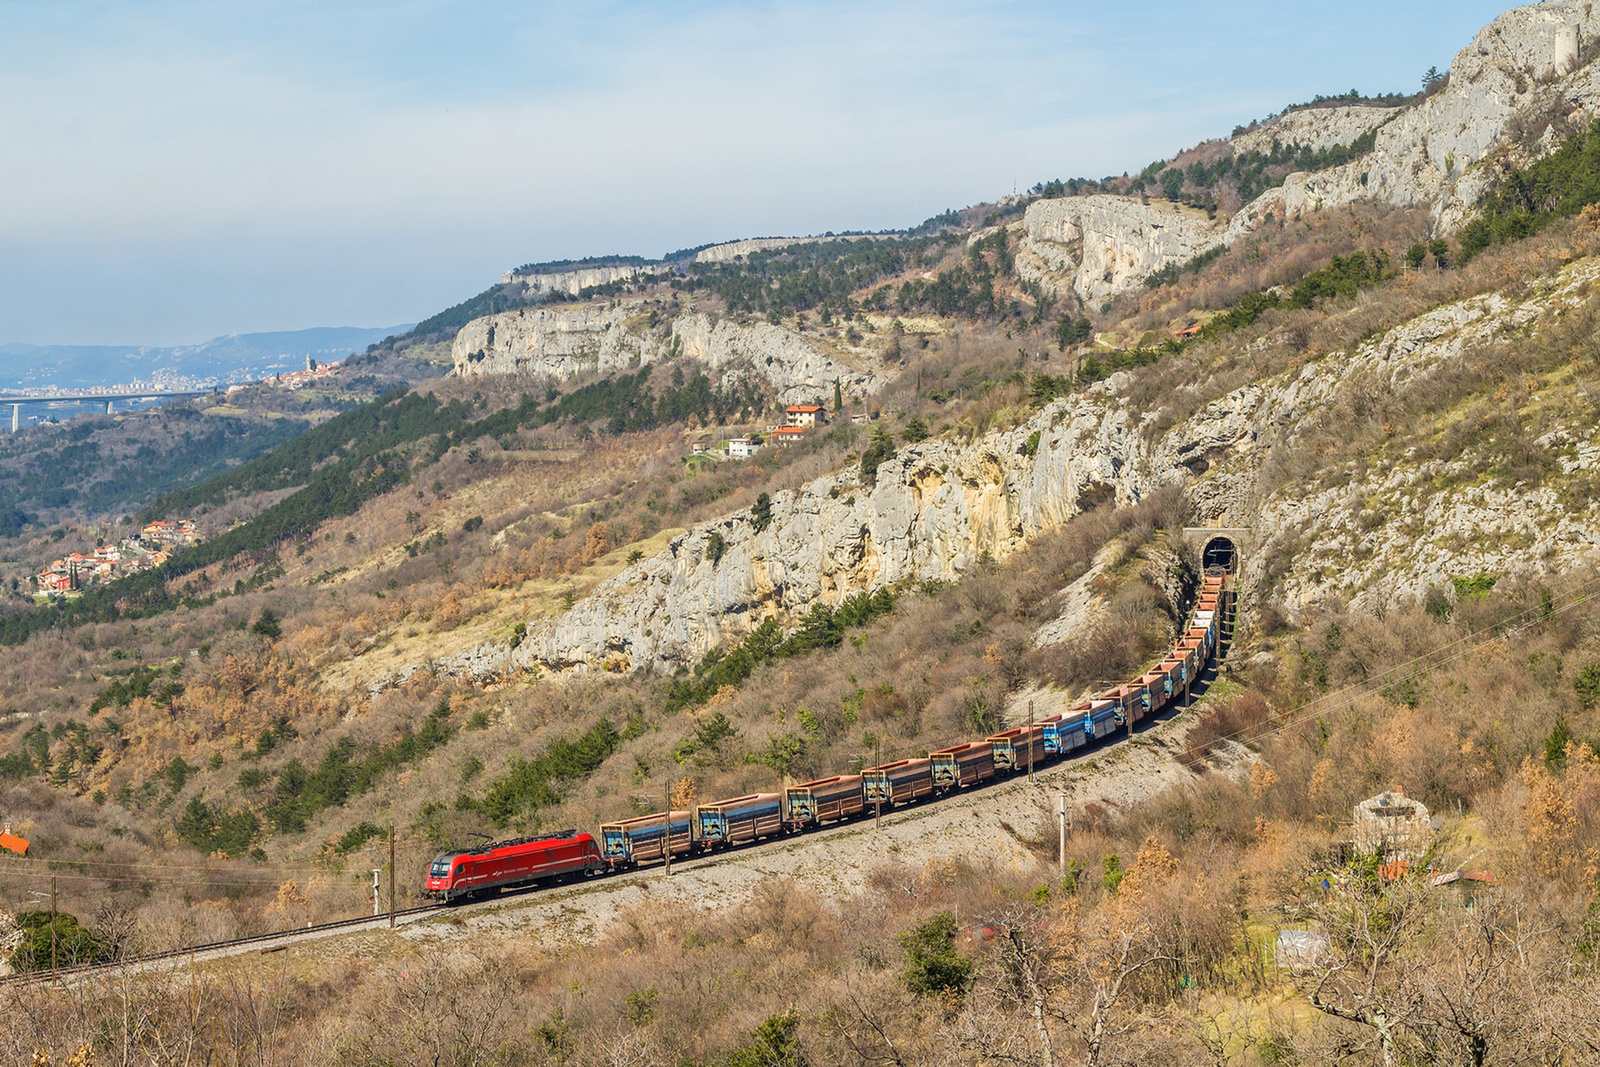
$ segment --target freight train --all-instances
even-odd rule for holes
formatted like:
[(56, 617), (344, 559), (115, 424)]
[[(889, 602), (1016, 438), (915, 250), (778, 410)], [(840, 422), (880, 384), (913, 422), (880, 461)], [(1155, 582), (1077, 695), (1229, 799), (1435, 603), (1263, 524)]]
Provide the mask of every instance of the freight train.
[(978, 786), (999, 776), (1023, 774), (1095, 742), (1185, 701), (1218, 647), (1230, 598), (1221, 569), (1206, 574), (1189, 624), (1169, 652), (1149, 671), (1055, 716), (911, 758), (787, 787), (780, 792), (765, 792), (602, 824), (597, 837), (571, 829), (547, 837), (501, 840), (468, 850), (442, 853), (433, 860), (424, 887), (425, 897), (451, 903), (478, 898), (497, 891), (596, 876), (668, 858), (709, 852), (843, 822)]

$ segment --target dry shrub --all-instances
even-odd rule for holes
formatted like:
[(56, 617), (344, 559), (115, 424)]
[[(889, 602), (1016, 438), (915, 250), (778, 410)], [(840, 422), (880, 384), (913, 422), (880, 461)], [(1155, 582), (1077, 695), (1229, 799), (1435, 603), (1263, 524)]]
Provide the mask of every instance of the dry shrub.
[(1274, 718), (1274, 708), (1264, 696), (1252, 690), (1218, 700), (1207, 701), (1196, 720), (1185, 735), (1180, 759), (1192, 769), (1198, 769), (1223, 741), (1248, 745)]

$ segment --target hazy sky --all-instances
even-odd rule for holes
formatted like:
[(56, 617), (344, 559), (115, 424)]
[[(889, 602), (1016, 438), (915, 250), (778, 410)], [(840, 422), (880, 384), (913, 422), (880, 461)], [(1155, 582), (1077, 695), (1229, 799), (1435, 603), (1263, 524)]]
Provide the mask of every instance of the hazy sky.
[(808, 3), (271, 2), (145, 3), (0, 0), (0, 343), (191, 343), (222, 333), (332, 325), (378, 326), (419, 319), (487, 287), (503, 270), (528, 261), (613, 253), (651, 255), (719, 239), (903, 226), (1049, 178), (1121, 173), (1319, 92), (1414, 90), (1428, 65), (1443, 66), (1507, 4), (1483, 0), (1355, 0), (1319, 5), (1276, 2)]

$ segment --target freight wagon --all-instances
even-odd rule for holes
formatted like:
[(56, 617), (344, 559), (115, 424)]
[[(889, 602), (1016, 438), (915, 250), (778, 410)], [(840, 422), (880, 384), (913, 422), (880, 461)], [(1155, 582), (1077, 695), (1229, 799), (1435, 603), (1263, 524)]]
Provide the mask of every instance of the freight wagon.
[(613, 870), (632, 867), (641, 862), (665, 858), (669, 841), (672, 856), (688, 854), (693, 848), (692, 815), (690, 811), (674, 811), (668, 814), (655, 813), (600, 826), (601, 852), (604, 860)]
[(784, 829), (783, 794), (774, 792), (756, 794), (699, 805), (695, 810), (694, 836), (697, 848), (708, 849), (749, 842), (782, 833)]
[(1118, 717), (1121, 709), (1114, 700), (1100, 699), (1091, 702), (1090, 709), (1084, 721), (1086, 739), (1090, 740), (1102, 738), (1114, 732), (1119, 724)]
[(865, 803), (892, 806), (913, 802), (932, 795), (934, 788), (930, 758), (925, 757), (899, 760), (868, 769), (863, 774)]
[(938, 792), (947, 792), (956, 788), (965, 787), (994, 777), (995, 767), (992, 744), (988, 741), (978, 742), (968, 742), (930, 753), (934, 786)]
[(1046, 757), (1046, 750), (1043, 739), (1044, 731), (1042, 724), (1034, 724), (1032, 728), (1026, 725), (1018, 726), (989, 737), (988, 741), (991, 745), (996, 773), (1007, 770), (1017, 773), (1028, 771), (1031, 766), (1043, 763)]
[(474, 898), (504, 889), (522, 887), (545, 881), (601, 873), (606, 866), (592, 835), (569, 830), (544, 838), (521, 838), (498, 841), (465, 851), (442, 853), (432, 860), (424, 888), (424, 896), (448, 903)]
[(836, 822), (861, 814), (865, 807), (862, 774), (833, 776), (789, 787), (786, 792), (789, 825), (801, 829), (817, 826), (830, 821)]
[(1064, 755), (1087, 744), (1088, 740), (1085, 730), (1088, 705), (1086, 704), (1044, 722), (1044, 742), (1047, 752), (1054, 756)]

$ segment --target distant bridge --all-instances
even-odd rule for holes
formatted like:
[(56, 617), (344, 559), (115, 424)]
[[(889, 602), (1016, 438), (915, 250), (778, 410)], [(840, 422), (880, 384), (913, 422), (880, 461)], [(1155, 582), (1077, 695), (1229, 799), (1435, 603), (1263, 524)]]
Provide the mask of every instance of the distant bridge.
[(112, 413), (112, 405), (115, 401), (150, 400), (207, 396), (220, 391), (213, 389), (196, 391), (153, 391), (114, 393), (35, 395), (0, 395), (0, 405), (9, 404), (13, 407), (11, 426), (12, 433), (20, 431), (20, 410), (23, 405), (64, 402), (106, 402), (108, 414)]

